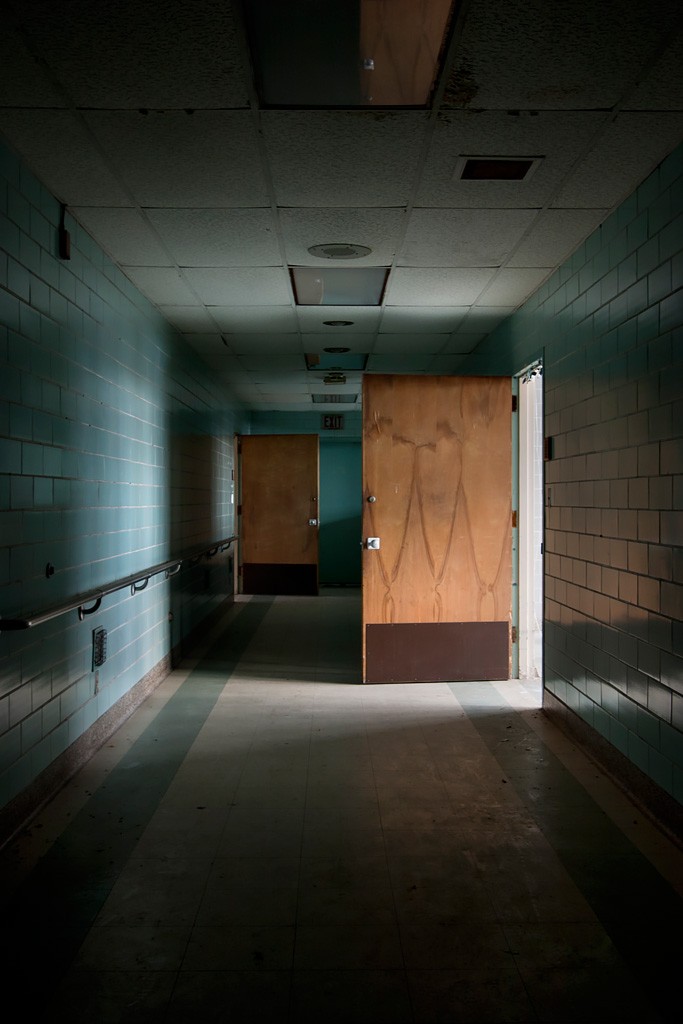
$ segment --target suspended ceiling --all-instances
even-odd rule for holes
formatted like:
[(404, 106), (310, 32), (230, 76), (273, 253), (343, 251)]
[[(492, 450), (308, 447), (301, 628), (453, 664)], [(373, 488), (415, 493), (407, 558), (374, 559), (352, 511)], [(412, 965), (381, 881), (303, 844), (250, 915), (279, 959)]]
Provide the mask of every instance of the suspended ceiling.
[[(361, 358), (367, 372), (454, 373), (484, 336), (515, 311), (683, 138), (683, 41), (680, 0), (573, 2), (474, 0), (455, 4), (442, 65), (427, 106), (407, 106), (321, 107), (317, 94), (303, 107), (265, 106), (247, 42), (245, 6), (212, 0), (68, 0), (10, 0), (0, 41), (0, 133), (137, 287), (184, 336), (238, 400), (255, 410), (312, 410), (312, 395), (358, 396), (362, 371), (347, 370), (345, 383), (324, 385), (324, 370), (308, 369), (305, 355), (343, 346)], [(378, 306), (297, 305), (289, 268), (384, 267), (390, 272)], [(534, 157), (533, 173), (521, 180), (464, 180), (459, 176), (466, 156)], [(424, 35), (432, 12), (429, 0), (363, 0), (385, 24), (402, 21)], [(372, 251), (351, 261), (312, 256), (311, 246), (336, 243), (363, 245)], [(344, 17), (343, 2), (303, 1), (320, 17)], [(378, 36), (374, 65), (392, 56)], [(348, 0), (349, 18), (359, 6)]]

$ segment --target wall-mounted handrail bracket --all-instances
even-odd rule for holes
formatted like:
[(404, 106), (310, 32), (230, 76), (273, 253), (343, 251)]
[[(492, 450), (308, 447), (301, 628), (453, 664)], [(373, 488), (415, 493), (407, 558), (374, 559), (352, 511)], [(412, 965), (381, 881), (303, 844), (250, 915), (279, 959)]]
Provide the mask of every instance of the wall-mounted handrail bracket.
[(104, 597), (117, 591), (130, 588), (131, 596), (145, 589), (152, 577), (164, 573), (167, 579), (176, 575), (184, 564), (189, 566), (197, 564), (203, 556), (213, 557), (219, 550), (224, 550), (237, 540), (237, 536), (233, 535), (203, 548), (190, 552), (186, 555), (157, 564), (139, 572), (117, 580), (108, 585), (75, 596), (61, 604), (38, 613), (23, 617), (11, 618), (0, 618), (0, 633), (27, 629), (35, 627), (71, 611), (77, 610), (79, 621), (98, 610)]
[(102, 594), (96, 598), (96, 599), (94, 604), (90, 607), (85, 607), (84, 605), (80, 605), (78, 609), (78, 614), (79, 620), (83, 620), (85, 616), (95, 613), (100, 608), (102, 599)]

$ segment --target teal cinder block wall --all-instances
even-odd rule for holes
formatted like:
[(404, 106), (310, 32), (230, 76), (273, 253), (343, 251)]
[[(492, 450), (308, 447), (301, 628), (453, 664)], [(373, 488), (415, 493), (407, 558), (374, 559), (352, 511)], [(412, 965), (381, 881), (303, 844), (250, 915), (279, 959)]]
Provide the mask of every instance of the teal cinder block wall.
[[(59, 602), (233, 533), (232, 479), (233, 433), (244, 428), (245, 414), (213, 381), (209, 371), (72, 218), (65, 222), (71, 234), (71, 260), (57, 259), (58, 203), (7, 148), (0, 148), (0, 615), (8, 619), (38, 612)], [(171, 579), (156, 576), (142, 592), (121, 591), (104, 599), (99, 612), (80, 621), (75, 612), (26, 632), (0, 633), (0, 807), (7, 805), (149, 673), (169, 659), (170, 651), (232, 593), (230, 554), (226, 552)], [(92, 629), (102, 625), (108, 631), (107, 660), (97, 673), (92, 670)]]
[(318, 434), (320, 441), (320, 498), (319, 577), (321, 585), (359, 586), (361, 581), (361, 513), (362, 491), (361, 450), (362, 417), (360, 412), (344, 412), (344, 426), (342, 430), (326, 431), (321, 428), (321, 413), (283, 412), (251, 413), (249, 431), (255, 434), (272, 434), (301, 433)]
[(517, 373), (538, 357), (543, 358), (545, 435), (553, 440), (554, 456), (545, 466), (545, 688), (668, 793), (683, 801), (683, 290), (683, 147), (678, 147), (529, 300), (482, 343), (463, 366), (463, 373)]

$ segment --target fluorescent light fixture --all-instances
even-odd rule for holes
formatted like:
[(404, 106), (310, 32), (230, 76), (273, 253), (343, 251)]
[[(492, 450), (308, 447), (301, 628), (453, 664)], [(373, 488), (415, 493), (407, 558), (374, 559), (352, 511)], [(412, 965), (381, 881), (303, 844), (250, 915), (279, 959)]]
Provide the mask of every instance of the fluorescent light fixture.
[(384, 291), (389, 270), (385, 267), (339, 268), (321, 267), (317, 268), (295, 267), (290, 270), (297, 305), (374, 306), (380, 305)]

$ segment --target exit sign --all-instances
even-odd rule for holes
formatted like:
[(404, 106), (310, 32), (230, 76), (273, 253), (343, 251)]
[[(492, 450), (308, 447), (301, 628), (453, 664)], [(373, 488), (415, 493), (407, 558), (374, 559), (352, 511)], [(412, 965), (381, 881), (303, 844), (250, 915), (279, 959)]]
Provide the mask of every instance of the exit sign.
[(342, 430), (344, 427), (344, 418), (343, 414), (324, 414), (322, 417), (322, 428), (325, 430)]

